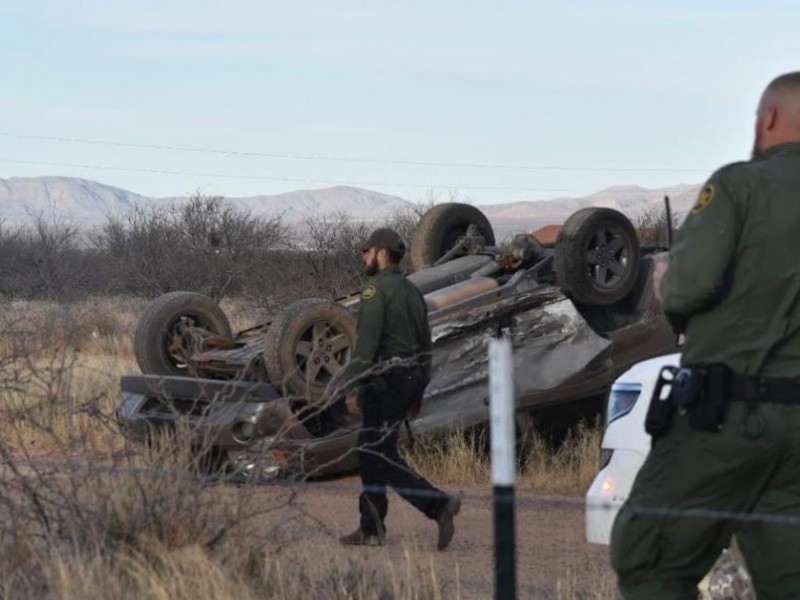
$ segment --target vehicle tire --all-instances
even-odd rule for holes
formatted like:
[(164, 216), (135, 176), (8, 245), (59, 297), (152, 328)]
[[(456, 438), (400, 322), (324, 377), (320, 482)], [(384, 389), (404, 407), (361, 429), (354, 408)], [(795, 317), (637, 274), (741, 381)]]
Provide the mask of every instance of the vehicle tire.
[(349, 360), (356, 341), (356, 318), (340, 304), (324, 299), (312, 298), (295, 302), (280, 312), (270, 326), (265, 339), (264, 361), (269, 379), (275, 388), (282, 391), (284, 396), (300, 398), (313, 402), (323, 397), (331, 381), (345, 366)]
[(494, 232), (486, 216), (477, 208), (469, 204), (457, 203), (446, 203), (435, 206), (426, 212), (421, 218), (415, 229), (411, 246), (411, 260), (415, 271), (433, 264), (455, 245), (458, 239), (466, 234), (469, 225), (475, 225), (480, 235), (484, 237), (486, 245), (493, 246), (495, 242)]
[(632, 223), (621, 212), (608, 208), (585, 208), (576, 212), (569, 217), (561, 229), (555, 245), (554, 265), (557, 281), (567, 295), (577, 303), (588, 305), (608, 305), (616, 303), (628, 294), (636, 282), (640, 260), (638, 236)]
[(231, 327), (226, 316), (218, 304), (203, 294), (184, 291), (176, 291), (159, 296), (147, 306), (137, 325), (134, 336), (134, 353), (138, 364), (143, 373), (158, 375), (191, 375), (188, 360), (192, 353), (202, 348), (204, 338), (213, 336), (232, 337)]

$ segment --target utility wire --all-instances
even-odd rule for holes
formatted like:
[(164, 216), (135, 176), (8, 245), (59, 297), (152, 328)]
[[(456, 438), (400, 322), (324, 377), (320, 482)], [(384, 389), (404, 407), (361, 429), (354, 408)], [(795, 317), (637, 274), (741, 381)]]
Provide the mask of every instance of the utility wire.
[[(11, 131), (0, 131), (0, 136), (35, 140), (110, 146), (129, 148), (163, 150), (224, 155), (336, 162), (416, 166), (452, 167), (463, 168), (578, 172), (639, 172), (688, 173), (692, 172), (709, 173), (714, 169), (658, 168), (570, 166), (544, 165), (539, 166), (490, 163), (447, 162), (387, 159), (342, 157), (320, 155), (227, 150), (168, 145), (132, 143), (105, 140), (55, 136), (44, 136)], [(507, 188), (476, 188), (469, 189), (509, 189)], [(283, 179), (281, 181), (299, 181)]]
[(59, 162), (24, 160), (0, 157), (0, 162), (32, 165), (103, 170), (185, 176), (281, 182), (303, 183), (333, 185), (344, 185), (378, 187), (400, 187), (426, 189), (459, 189), (489, 191), (538, 192), (567, 192), (572, 190), (568, 188), (547, 188), (525, 187), (447, 185), (380, 182), (347, 182), (298, 178), (220, 174), (133, 167), (92, 165), (88, 164)]

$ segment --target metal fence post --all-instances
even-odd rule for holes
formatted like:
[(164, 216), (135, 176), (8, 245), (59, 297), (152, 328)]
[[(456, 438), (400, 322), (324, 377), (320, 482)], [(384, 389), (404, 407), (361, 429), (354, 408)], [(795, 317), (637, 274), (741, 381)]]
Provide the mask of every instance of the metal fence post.
[(671, 250), (673, 243), (673, 229), (672, 214), (670, 200), (669, 196), (665, 194), (664, 199), (666, 216), (667, 236), (667, 247)]
[(499, 600), (514, 600), (516, 596), (515, 518), (514, 493), (516, 467), (515, 452), (515, 437), (513, 367), (511, 345), (507, 338), (491, 339), (489, 347), (490, 429), (495, 528), (495, 598)]

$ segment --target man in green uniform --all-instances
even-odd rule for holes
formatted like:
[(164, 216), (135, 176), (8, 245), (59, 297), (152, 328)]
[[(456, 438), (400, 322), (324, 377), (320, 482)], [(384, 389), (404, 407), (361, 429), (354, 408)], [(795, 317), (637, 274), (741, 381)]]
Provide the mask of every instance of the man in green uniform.
[(430, 378), (431, 362), (431, 338), (425, 301), (418, 289), (402, 275), (398, 265), (405, 252), (405, 246), (399, 235), (391, 229), (379, 228), (371, 234), (362, 249), (362, 259), (369, 279), (361, 293), (355, 350), (341, 380), (348, 391), (346, 402), (349, 412), (362, 415), (362, 426), (358, 440), (359, 471), (364, 489), (359, 499), (360, 527), (354, 532), (339, 539), (346, 545), (381, 545), (385, 537), (385, 519), (388, 508), (385, 486), (390, 485), (405, 499), (438, 524), (438, 549), (443, 550), (450, 542), (454, 533), (453, 521), (460, 508), (460, 500), (437, 489), (410, 468), (397, 450), (399, 428), (404, 419), (418, 413), (425, 388)]
[(776, 78), (766, 89), (758, 106), (753, 159), (721, 168), (710, 177), (680, 230), (669, 261), (656, 269), (666, 314), (677, 331), (685, 334), (682, 362), (670, 399), (674, 410), (664, 429), (654, 435), (653, 448), (636, 479), (630, 497), (617, 516), (612, 533), (611, 558), (625, 599), (697, 599), (697, 584), (736, 534), (760, 600), (800, 598), (800, 71)]

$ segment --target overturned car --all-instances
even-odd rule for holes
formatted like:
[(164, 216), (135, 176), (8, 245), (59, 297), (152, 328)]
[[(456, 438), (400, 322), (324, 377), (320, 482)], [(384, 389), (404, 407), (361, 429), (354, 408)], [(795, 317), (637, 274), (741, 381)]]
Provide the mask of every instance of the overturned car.
[[(604, 394), (615, 377), (638, 361), (672, 351), (676, 343), (652, 290), (653, 257), (664, 248), (640, 246), (635, 228), (623, 214), (609, 208), (587, 208), (574, 213), (564, 224), (555, 244), (542, 244), (531, 234), (522, 233), (497, 246), (490, 223), (475, 206), (448, 202), (434, 207), (421, 218), (410, 245), (414, 271), (407, 277), (423, 292), (428, 307), (433, 347), (432, 374), (420, 413), (408, 429), (423, 436), (480, 424), (488, 420), (488, 340), (501, 334), (511, 338), (514, 353), (516, 401), (520, 421), (569, 414), (581, 401)], [(287, 306), (271, 321), (234, 334), (222, 309), (207, 297), (191, 292), (172, 292), (153, 300), (141, 317), (134, 337), (135, 355), (143, 374), (123, 375), (117, 417), (124, 434), (146, 443), (162, 432), (183, 432), (212, 466), (244, 476), (269, 477), (281, 474), (324, 475), (353, 469), (358, 420), (345, 414), (332, 383), (348, 362), (355, 340), (358, 293), (337, 300), (305, 299)]]

